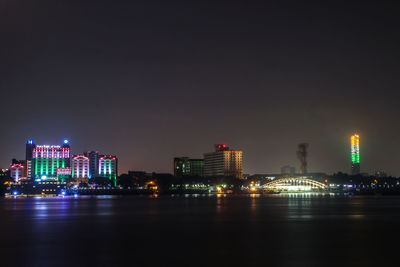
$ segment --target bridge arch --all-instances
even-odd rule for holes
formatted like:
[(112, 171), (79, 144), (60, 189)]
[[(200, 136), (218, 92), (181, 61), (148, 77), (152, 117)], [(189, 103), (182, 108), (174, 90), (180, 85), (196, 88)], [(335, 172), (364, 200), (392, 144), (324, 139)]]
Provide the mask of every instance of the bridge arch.
[(266, 190), (276, 190), (297, 191), (302, 191), (319, 190), (323, 190), (327, 189), (327, 185), (312, 179), (299, 177), (286, 177), (284, 178), (279, 178), (269, 182), (263, 185), (262, 188)]

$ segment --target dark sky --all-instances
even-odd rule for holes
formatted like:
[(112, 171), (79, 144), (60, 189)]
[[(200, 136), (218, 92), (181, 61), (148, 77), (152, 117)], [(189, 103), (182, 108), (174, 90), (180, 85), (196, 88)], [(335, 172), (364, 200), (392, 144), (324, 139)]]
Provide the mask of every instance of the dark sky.
[(59, 144), (65, 136), (70, 139), (73, 152), (78, 154), (90, 148), (119, 156), (121, 173), (131, 169), (171, 173), (173, 156), (201, 157), (203, 153), (213, 151), (213, 144), (222, 142), (243, 150), (245, 173), (266, 173), (279, 172), (281, 166), (288, 164), (299, 167), (295, 152), (299, 142), (309, 142), (309, 171), (349, 171), (349, 137), (356, 130), (361, 136), (361, 169), (366, 172), (382, 169), (393, 175), (400, 175), (399, 97), (400, 37), (399, 9), (390, 2), (380, 1), (161, 1), (44, 1), (0, 0), (0, 68), (1, 112), (0, 167), (8, 167), (12, 157), (24, 158), (25, 140), (32, 138), (39, 144)]

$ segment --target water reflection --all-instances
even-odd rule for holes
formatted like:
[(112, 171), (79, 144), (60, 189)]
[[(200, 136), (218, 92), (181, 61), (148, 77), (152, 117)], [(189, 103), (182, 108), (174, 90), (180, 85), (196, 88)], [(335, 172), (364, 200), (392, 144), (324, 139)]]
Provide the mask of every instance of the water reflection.
[[(210, 265), (261, 266), (266, 264), (274, 266), (325, 266), (327, 258), (338, 266), (345, 261), (348, 265), (364, 264), (387, 265), (386, 259), (395, 260), (395, 248), (390, 245), (390, 240), (400, 238), (395, 230), (400, 221), (400, 198), (353, 197), (307, 194), (292, 194), (270, 195), (250, 194), (240, 195), (201, 195), (151, 196), (119, 197), (102, 196), (96, 197), (35, 198), (0, 200), (1, 229), (5, 229), (2, 235), (2, 257), (11, 259), (13, 265), (3, 259), (2, 266), (57, 266), (61, 259), (69, 265), (104, 266), (125, 266), (134, 265), (145, 266), (149, 259), (156, 265), (171, 265), (195, 260), (202, 266)], [(375, 245), (376, 255), (387, 255), (380, 259), (373, 253), (364, 253), (366, 244)], [(337, 258), (332, 257), (332, 251), (341, 256)], [(72, 248), (73, 253), (65, 253)]]

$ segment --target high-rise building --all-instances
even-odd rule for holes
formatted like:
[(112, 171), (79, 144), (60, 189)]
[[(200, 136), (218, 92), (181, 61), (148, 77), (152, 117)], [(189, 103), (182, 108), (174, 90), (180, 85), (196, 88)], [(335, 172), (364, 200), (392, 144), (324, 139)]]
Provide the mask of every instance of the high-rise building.
[(58, 176), (61, 170), (63, 173), (70, 168), (70, 148), (68, 140), (64, 140), (63, 145), (35, 145), (32, 151), (32, 176), (35, 180), (42, 179), (51, 179), (59, 178)]
[(84, 155), (89, 158), (89, 178), (94, 178), (99, 175), (99, 170), (98, 166), (99, 162), (99, 153), (96, 151), (91, 151), (84, 153)]
[(178, 158), (174, 158), (174, 176), (178, 177), (187, 176), (196, 176), (203, 177), (204, 173), (204, 160), (202, 159), (193, 159), (186, 157), (176, 157)]
[(355, 175), (360, 174), (360, 136), (357, 134), (355, 134), (351, 136), (351, 171), (352, 175)]
[(33, 149), (37, 146), (33, 143), (35, 142), (31, 139), (27, 141), (26, 146), (26, 158), (25, 156), (26, 164), (26, 168), (27, 178), (29, 179), (33, 179), (32, 163), (33, 157)]
[(83, 155), (76, 155), (72, 157), (72, 178), (81, 179), (88, 179), (89, 177), (89, 158)]
[(100, 156), (98, 165), (99, 167), (99, 171), (98, 176), (100, 177), (109, 178), (111, 183), (115, 186), (116, 186), (116, 180), (118, 173), (118, 161), (116, 156), (107, 155), (109, 156), (104, 155), (106, 156)]
[(204, 154), (204, 176), (208, 177), (213, 176), (231, 176), (237, 178), (243, 178), (242, 157), (243, 152), (239, 150), (230, 150), (228, 146), (224, 144), (216, 144), (215, 147), (215, 152), (212, 152)]

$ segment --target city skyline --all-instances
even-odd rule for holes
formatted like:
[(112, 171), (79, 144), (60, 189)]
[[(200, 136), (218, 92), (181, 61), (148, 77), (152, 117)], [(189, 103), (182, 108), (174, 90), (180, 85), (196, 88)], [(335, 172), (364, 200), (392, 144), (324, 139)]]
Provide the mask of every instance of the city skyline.
[(317, 0), (255, 1), (198, 0), (184, 1), (138, 0), (131, 1), (8, 0), (0, 2), (1, 41), (0, 46), (0, 226), (2, 230), (1, 266), (273, 266), (398, 266), (397, 247), (392, 244), (400, 238), (397, 227), (400, 223), (400, 126), (398, 122), (400, 91), (400, 26), (399, 11), (395, 1), (363, 1)]
[[(132, 170), (139, 171), (155, 172), (166, 173), (174, 174), (174, 167), (171, 168), (171, 164), (176, 157), (176, 154), (173, 158), (164, 160), (169, 164), (166, 170), (161, 169), (157, 169), (157, 167), (150, 164), (150, 168), (148, 169), (131, 168), (121, 167), (120, 162), (119, 165), (120, 173), (127, 173)], [(292, 155), (292, 159), (291, 163), (286, 164), (282, 163), (278, 170), (253, 172), (247, 171), (246, 166), (246, 159), (248, 155), (244, 149), (245, 156), (243, 161), (244, 163), (244, 174), (256, 174), (269, 173), (271, 174), (276, 173), (280, 173), (281, 168), (285, 166), (293, 166), (296, 170), (300, 170), (300, 162), (296, 155)], [(352, 149), (352, 141), (347, 143), (347, 149), (346, 154), (348, 154), (348, 157), (344, 156), (348, 160), (347, 165), (347, 169), (330, 171), (319, 169), (312, 168), (307, 172), (324, 172), (330, 174), (338, 172), (342, 172), (350, 174), (352, 173), (352, 159), (351, 155)], [(366, 173), (373, 174), (377, 171), (385, 171), (390, 175), (397, 176), (394, 174), (388, 170), (382, 167), (370, 167), (363, 164), (362, 173)], [(194, 155), (194, 158), (203, 158), (204, 154), (213, 151), (211, 150), (206, 152), (204, 151), (198, 155), (192, 152), (188, 151), (182, 155), (180, 155), (177, 157), (186, 157), (189, 155)], [(85, 151), (90, 151), (90, 149), (83, 150), (77, 151), (77, 149), (72, 146), (71, 151), (71, 161), (73, 156), (81, 155)], [(11, 158), (21, 159), (25, 157), (23, 156), (17, 157), (9, 157), (9, 163), (5, 165), (7, 169), (11, 164)], [(64, 145), (67, 140), (67, 145), (71, 144), (69, 139), (64, 139)], [(311, 160), (308, 162), (314, 162), (313, 158), (311, 153), (311, 157), (306, 157)], [(293, 152), (293, 154), (296, 154), (296, 146)], [(32, 139), (27, 139), (29, 140), (24, 142), (29, 143)], [(50, 142), (44, 142), (44, 144), (50, 144)], [(364, 161), (364, 153), (363, 155), (363, 163)], [(20, 152), (25, 154), (25, 151)], [(354, 136), (352, 134), (349, 138)], [(119, 154), (113, 152), (112, 154)], [(359, 138), (358, 134), (355, 135)], [(363, 145), (363, 151), (364, 149), (364, 143)], [(99, 150), (97, 147), (95, 150)], [(189, 156), (190, 159), (193, 156)]]
[(0, 49), (1, 90), (0, 119), (4, 129), (0, 134), (0, 167), (8, 167), (10, 158), (21, 158), (23, 151), (14, 147), (33, 137), (40, 143), (53, 143), (66, 136), (73, 142), (74, 153), (96, 149), (118, 155), (122, 173), (131, 169), (170, 172), (172, 158), (182, 156), (199, 157), (216, 143), (226, 143), (244, 151), (244, 169), (246, 173), (278, 172), (283, 165), (299, 166), (295, 152), (298, 143), (309, 143), (308, 171), (350, 172), (348, 137), (356, 131), (363, 137), (362, 170), (368, 173), (380, 168), (393, 175), (400, 176), (398, 165), (399, 138), (397, 120), (399, 92), (399, 81), (396, 74), (400, 64), (397, 11), (386, 3), (355, 3), (328, 1), (318, 4), (305, 4), (299, 1), (275, 2), (253, 1), (245, 5), (236, 2), (214, 1), (212, 6), (196, 1), (172, 7), (164, 2), (140, 1), (131, 2), (117, 1), (112, 5), (102, 0), (76, 5), (67, 0), (59, 2), (44, 0), (40, 6), (26, 1), (9, 3), (0, 21), (6, 30)]

